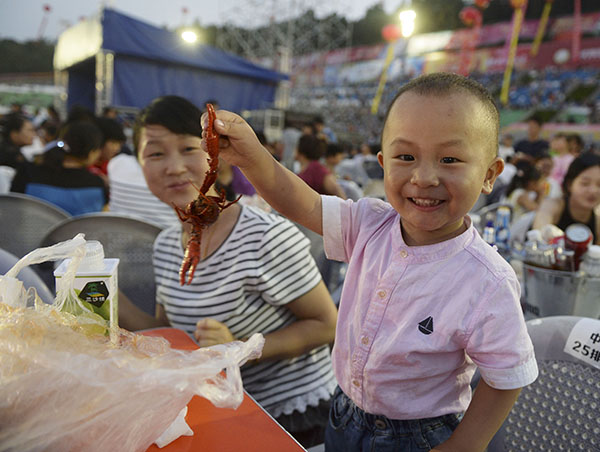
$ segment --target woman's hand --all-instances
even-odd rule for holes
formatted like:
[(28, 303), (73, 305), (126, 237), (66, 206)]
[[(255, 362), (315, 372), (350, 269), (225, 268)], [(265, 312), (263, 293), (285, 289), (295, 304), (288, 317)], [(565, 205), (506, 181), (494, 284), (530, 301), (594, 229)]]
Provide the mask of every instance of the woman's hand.
[(207, 318), (197, 322), (194, 336), (197, 342), (200, 347), (207, 347), (230, 342), (234, 341), (235, 339), (226, 325), (212, 318)]

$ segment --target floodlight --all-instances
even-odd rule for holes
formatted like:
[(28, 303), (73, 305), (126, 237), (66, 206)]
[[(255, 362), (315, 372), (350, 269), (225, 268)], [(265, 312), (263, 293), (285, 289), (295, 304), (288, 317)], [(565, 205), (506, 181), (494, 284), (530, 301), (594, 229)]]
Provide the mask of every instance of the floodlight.
[(399, 17), (401, 25), (401, 29), (403, 37), (407, 38), (411, 36), (414, 31), (416, 14), (414, 10), (404, 10), (399, 13)]
[(198, 38), (198, 36), (195, 32), (190, 30), (186, 30), (181, 33), (181, 38), (186, 42), (191, 44), (196, 42)]

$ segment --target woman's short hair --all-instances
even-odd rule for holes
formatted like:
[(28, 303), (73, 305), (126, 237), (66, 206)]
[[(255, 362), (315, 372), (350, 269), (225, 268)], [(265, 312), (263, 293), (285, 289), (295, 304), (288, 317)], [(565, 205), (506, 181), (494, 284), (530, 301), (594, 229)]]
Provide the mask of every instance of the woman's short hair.
[(164, 127), (175, 134), (186, 134), (201, 137), (202, 133), (201, 122), (201, 111), (196, 106), (186, 99), (178, 96), (169, 95), (157, 98), (141, 111), (136, 120), (133, 133), (133, 143), (135, 152), (137, 156), (140, 134), (142, 128), (148, 125), (159, 125)]
[(322, 140), (313, 135), (308, 135), (304, 134), (306, 135), (302, 135), (298, 141), (297, 148), (298, 153), (304, 156), (309, 160), (314, 161), (319, 159), (324, 156), (327, 144)]
[(5, 141), (10, 141), (10, 136), (11, 132), (15, 131), (17, 132), (21, 130), (24, 124), (28, 119), (27, 117), (21, 114), (17, 113), (13, 113), (6, 116), (2, 123), (2, 136)]

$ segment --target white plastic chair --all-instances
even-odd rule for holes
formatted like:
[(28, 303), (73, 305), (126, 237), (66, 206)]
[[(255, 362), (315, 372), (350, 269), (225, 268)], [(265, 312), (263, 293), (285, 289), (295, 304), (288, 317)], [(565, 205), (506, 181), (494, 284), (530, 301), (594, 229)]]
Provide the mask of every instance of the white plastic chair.
[[(564, 351), (567, 340), (573, 328), (582, 317), (570, 316), (555, 316), (527, 321), (528, 331), (533, 343), (540, 373), (536, 381), (523, 389), (518, 400), (501, 428), (488, 447), (488, 452), (519, 451), (600, 451), (600, 368), (594, 366), (587, 361), (579, 359)], [(600, 335), (600, 320), (589, 320), (597, 324), (597, 330)], [(600, 341), (592, 347), (600, 354)]]

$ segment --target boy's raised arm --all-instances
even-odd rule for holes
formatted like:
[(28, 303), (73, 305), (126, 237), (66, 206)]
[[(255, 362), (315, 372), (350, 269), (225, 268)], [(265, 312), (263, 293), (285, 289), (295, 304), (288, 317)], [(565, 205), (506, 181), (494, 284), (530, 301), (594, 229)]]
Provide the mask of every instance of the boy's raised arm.
[[(220, 156), (232, 165), (238, 166), (262, 197), (278, 212), (288, 218), (322, 235), (322, 221), (321, 196), (311, 188), (295, 174), (279, 164), (261, 144), (252, 129), (242, 117), (230, 112), (219, 109), (214, 126), (216, 132), (220, 134)], [(205, 126), (206, 116), (203, 116), (203, 125)], [(203, 139), (203, 147), (206, 145)]]

